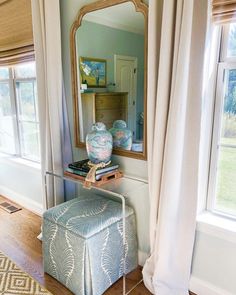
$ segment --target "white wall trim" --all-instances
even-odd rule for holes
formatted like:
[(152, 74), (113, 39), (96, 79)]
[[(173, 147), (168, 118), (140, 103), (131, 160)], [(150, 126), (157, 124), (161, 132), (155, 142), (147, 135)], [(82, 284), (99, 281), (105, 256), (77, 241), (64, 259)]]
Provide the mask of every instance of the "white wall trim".
[(201, 214), (197, 217), (197, 231), (216, 237), (229, 242), (236, 243), (236, 220), (233, 220), (222, 216), (216, 215), (210, 212), (206, 211)]
[(3, 186), (0, 186), (0, 195), (1, 195), (7, 198), (11, 201), (12, 201), (29, 210), (38, 215), (42, 216), (43, 212), (44, 212), (43, 207), (43, 205), (22, 195), (11, 190)]
[(212, 284), (208, 282), (197, 278), (198, 277), (191, 276), (190, 281), (190, 285), (189, 287), (190, 291), (198, 295), (235, 295), (232, 293), (230, 293), (223, 289), (219, 288)]
[(144, 266), (144, 265), (146, 261), (149, 256), (149, 254), (140, 250), (138, 250), (138, 264), (142, 266)]
[(9, 155), (8, 154), (4, 154), (0, 152), (0, 162), (6, 164), (10, 164), (14, 166), (15, 167), (24, 166), (28, 168), (26, 169), (30, 169), (34, 171), (40, 171), (41, 169), (41, 164), (37, 162), (36, 162), (21, 158), (21, 157)]

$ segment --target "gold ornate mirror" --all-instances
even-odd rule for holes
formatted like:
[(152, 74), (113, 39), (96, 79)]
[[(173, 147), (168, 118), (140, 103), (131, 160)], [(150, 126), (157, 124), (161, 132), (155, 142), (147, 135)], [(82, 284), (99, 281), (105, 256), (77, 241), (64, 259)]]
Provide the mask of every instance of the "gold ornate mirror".
[[(101, 0), (85, 6), (81, 9), (71, 29), (71, 41), (72, 85), (73, 90), (74, 110), (75, 142), (77, 147), (85, 147), (85, 142), (86, 134), (91, 130), (92, 124), (99, 121), (105, 123), (108, 130), (113, 126), (114, 121), (119, 120), (125, 121), (128, 129), (132, 131), (132, 146), (128, 150), (121, 146), (112, 149), (114, 154), (145, 160), (147, 157), (147, 134), (146, 130), (147, 102), (147, 43), (148, 21), (148, 6), (140, 0)], [(118, 136), (124, 134), (118, 130)]]

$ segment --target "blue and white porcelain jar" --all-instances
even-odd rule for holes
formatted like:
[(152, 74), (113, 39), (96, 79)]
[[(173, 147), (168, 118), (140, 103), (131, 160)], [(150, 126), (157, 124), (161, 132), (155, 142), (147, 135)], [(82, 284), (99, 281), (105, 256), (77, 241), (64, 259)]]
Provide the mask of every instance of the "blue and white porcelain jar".
[(127, 130), (127, 125), (125, 121), (121, 120), (116, 120), (115, 122), (114, 120), (113, 127), (108, 131), (110, 131), (113, 137), (113, 147), (121, 148), (125, 150), (131, 150), (132, 144), (132, 131), (128, 129)]
[(112, 136), (110, 132), (106, 130), (106, 128), (105, 124), (101, 122), (96, 122), (98, 123), (93, 124), (91, 132), (87, 134), (86, 139), (86, 146), (88, 157), (91, 162), (95, 164), (97, 164), (101, 162), (105, 162), (105, 163), (109, 162), (111, 157), (113, 144)]

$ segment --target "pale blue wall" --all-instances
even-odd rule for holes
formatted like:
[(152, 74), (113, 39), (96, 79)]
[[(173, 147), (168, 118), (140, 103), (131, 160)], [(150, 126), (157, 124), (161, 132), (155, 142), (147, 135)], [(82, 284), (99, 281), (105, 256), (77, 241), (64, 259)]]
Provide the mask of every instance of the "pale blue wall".
[(91, 57), (105, 59), (107, 60), (107, 84), (114, 82), (114, 54), (128, 56), (137, 57), (138, 61), (137, 84), (137, 99), (136, 103), (137, 119), (139, 113), (143, 111), (143, 104), (144, 82), (144, 36), (140, 34), (133, 33), (99, 24), (86, 21), (82, 21), (82, 25), (78, 30), (76, 36), (77, 40), (78, 56)]
[[(65, 90), (67, 106), (68, 106), (70, 128), (71, 132), (73, 149), (73, 157), (75, 161), (77, 160), (84, 159), (87, 155), (85, 149), (77, 148), (75, 147), (74, 136), (73, 104), (72, 91), (70, 48), (70, 30), (72, 25), (75, 20), (80, 8), (84, 5), (94, 2), (94, 0), (60, 0), (61, 10), (61, 19), (62, 41), (62, 49), (63, 71)], [(134, 185), (134, 191), (131, 192), (131, 188), (123, 188), (130, 193), (129, 194), (130, 201), (135, 209), (137, 222), (139, 245), (139, 250), (141, 254), (147, 255), (149, 252), (149, 240), (148, 236), (149, 230), (149, 199), (148, 192), (145, 185), (143, 190), (138, 190)], [(113, 155), (114, 161), (119, 163), (122, 170), (127, 175), (134, 176), (143, 179), (147, 179), (147, 161), (139, 160), (127, 157)]]

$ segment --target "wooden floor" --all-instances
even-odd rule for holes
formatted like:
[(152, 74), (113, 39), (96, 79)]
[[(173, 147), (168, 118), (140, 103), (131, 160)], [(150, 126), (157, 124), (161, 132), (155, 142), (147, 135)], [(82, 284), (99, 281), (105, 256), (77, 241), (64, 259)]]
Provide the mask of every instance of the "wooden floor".
[[(72, 293), (66, 288), (54, 279), (43, 272), (42, 257), (42, 250), (41, 243), (37, 238), (37, 236), (40, 232), (41, 218), (33, 213), (25, 209), (12, 214), (10, 214), (1, 209), (0, 210), (0, 250), (4, 253), (20, 267), (29, 274), (42, 285), (55, 295), (71, 295)], [(127, 288), (128, 290), (138, 282), (141, 278), (141, 270), (140, 268), (128, 275), (127, 282)], [(104, 293), (106, 295), (118, 295), (122, 294), (122, 280), (120, 280)], [(129, 294), (134, 295), (147, 295), (151, 294), (145, 287), (143, 283), (141, 283)], [(0, 196), (0, 202), (7, 200)]]

